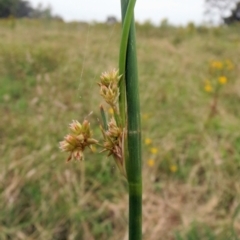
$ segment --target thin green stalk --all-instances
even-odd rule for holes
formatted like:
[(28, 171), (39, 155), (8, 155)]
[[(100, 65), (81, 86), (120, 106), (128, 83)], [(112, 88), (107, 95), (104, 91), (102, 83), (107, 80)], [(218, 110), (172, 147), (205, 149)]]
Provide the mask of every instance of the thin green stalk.
[(100, 111), (102, 120), (103, 128), (106, 132), (108, 130), (107, 119), (105, 111), (102, 105), (100, 105)]
[(127, 49), (129, 33), (130, 28), (133, 16), (136, 0), (131, 0), (130, 2), (127, 0), (121, 0), (121, 4), (123, 24), (120, 47), (119, 58), (119, 75), (121, 75), (122, 76), (120, 80), (120, 89), (119, 104), (120, 114), (122, 122), (122, 126), (125, 126), (126, 116), (126, 99), (125, 72), (125, 68)]
[[(127, 143), (128, 159), (126, 159), (126, 166), (129, 188), (129, 240), (142, 240), (142, 184), (141, 149), (141, 132), (140, 113), (140, 109), (138, 83), (137, 57), (136, 50), (136, 42), (135, 33), (134, 16), (133, 12), (134, 11), (130, 12), (130, 6), (134, 8), (135, 0), (121, 0), (122, 14), (122, 18), (125, 24), (125, 15), (127, 19), (131, 19), (129, 34), (125, 33), (127, 25), (123, 24), (123, 34), (127, 34), (128, 38), (127, 45), (127, 51), (124, 53), (121, 52), (122, 55), (126, 54), (126, 61), (120, 64), (124, 63), (125, 71), (126, 101), (127, 99)], [(129, 17), (130, 13), (133, 16)], [(125, 39), (123, 36), (121, 40)], [(123, 51), (122, 47), (120, 51)]]

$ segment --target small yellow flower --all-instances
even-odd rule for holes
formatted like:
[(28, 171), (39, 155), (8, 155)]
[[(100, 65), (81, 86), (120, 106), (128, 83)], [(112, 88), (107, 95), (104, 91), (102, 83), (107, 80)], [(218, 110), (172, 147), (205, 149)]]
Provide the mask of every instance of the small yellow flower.
[(205, 84), (204, 90), (207, 92), (212, 92), (213, 91), (212, 87), (210, 83), (206, 83), (208, 84)]
[(223, 67), (223, 63), (220, 61), (212, 61), (210, 65), (210, 66), (212, 69), (216, 69), (221, 70)]
[(178, 168), (177, 165), (174, 164), (170, 166), (170, 171), (174, 173), (177, 172)]
[(150, 150), (151, 153), (153, 154), (157, 154), (158, 153), (158, 149), (154, 147), (153, 146)]
[(113, 108), (109, 108), (108, 113), (109, 111), (109, 114), (113, 115), (114, 113), (114, 112)]
[(218, 78), (218, 82), (223, 85), (227, 83), (227, 78), (225, 76), (221, 76)]
[(149, 159), (147, 162), (147, 163), (149, 167), (153, 167), (155, 163), (156, 162), (152, 159)]
[(149, 138), (145, 138), (145, 145), (150, 145), (152, 142), (153, 141)]
[(142, 115), (143, 120), (145, 120), (149, 119), (149, 114), (146, 113)]

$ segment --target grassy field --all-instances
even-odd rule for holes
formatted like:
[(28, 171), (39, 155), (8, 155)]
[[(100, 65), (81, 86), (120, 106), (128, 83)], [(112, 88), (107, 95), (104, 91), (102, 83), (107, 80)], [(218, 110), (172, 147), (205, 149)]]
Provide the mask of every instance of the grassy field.
[[(127, 240), (128, 203), (126, 183), (116, 167), (112, 158), (107, 158), (104, 153), (86, 152), (85, 161), (66, 163), (67, 155), (60, 152), (58, 144), (68, 132), (68, 124), (74, 119), (81, 121), (92, 112), (88, 118), (91, 122), (95, 138), (100, 137), (99, 122), (99, 106), (102, 101), (97, 84), (100, 73), (117, 66), (120, 36), (120, 25), (109, 26), (101, 24), (68, 23), (23, 20), (14, 22), (3, 20), (0, 23), (0, 109), (1, 113), (0, 134), (0, 240), (106, 240)], [(143, 240), (238, 240), (240, 236), (240, 105), (240, 37), (239, 26), (214, 28), (195, 27), (191, 24), (184, 28), (174, 28), (169, 26), (153, 27), (149, 24), (137, 26), (138, 50), (142, 120), (144, 192), (143, 197)]]

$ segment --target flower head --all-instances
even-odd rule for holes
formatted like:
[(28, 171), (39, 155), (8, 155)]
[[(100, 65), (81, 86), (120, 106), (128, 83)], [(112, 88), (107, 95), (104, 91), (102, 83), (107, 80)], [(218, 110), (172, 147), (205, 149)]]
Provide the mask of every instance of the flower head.
[(87, 146), (88, 147), (91, 148), (94, 143), (95, 145), (98, 141), (92, 138), (92, 134), (90, 128), (90, 124), (86, 119), (81, 125), (78, 121), (74, 120), (73, 121), (69, 126), (70, 131), (71, 129), (71, 133), (65, 136), (64, 140), (59, 143), (59, 146), (62, 151), (66, 152), (70, 152), (70, 157), (69, 155), (68, 161), (69, 161), (73, 158), (77, 159), (78, 160), (82, 160), (84, 156), (83, 152)]
[(73, 119), (72, 123), (69, 124), (69, 127), (71, 131), (75, 134), (77, 134), (81, 132), (82, 130), (82, 126), (78, 121), (74, 120)]
[(116, 104), (118, 100), (119, 94), (120, 94), (118, 84), (121, 77), (119, 74), (118, 70), (114, 69), (111, 71), (102, 73), (102, 74), (100, 77), (100, 82), (98, 83), (100, 87), (100, 94), (111, 107), (114, 107)]
[(120, 93), (119, 92), (118, 86), (116, 85), (109, 85), (109, 87), (104, 86), (106, 85), (101, 85), (100, 88), (100, 94), (110, 106), (114, 106), (117, 103), (118, 99)]
[(153, 154), (157, 154), (158, 153), (158, 149), (156, 147), (152, 147), (150, 150), (151, 153)]
[(104, 131), (102, 128), (102, 132), (104, 137), (103, 150), (102, 152), (106, 151), (108, 152), (108, 156), (111, 156), (112, 155), (119, 169), (124, 176), (126, 176), (125, 162), (124, 155), (124, 132), (122, 128), (118, 127), (116, 123), (114, 118), (112, 118), (108, 124), (108, 130)]
[(221, 76), (218, 78), (218, 82), (222, 85), (226, 84), (227, 83), (227, 79), (226, 76)]
[(205, 87), (204, 85), (204, 90), (207, 92), (212, 92), (213, 90), (211, 83), (210, 84), (209, 80), (206, 80)]
[(150, 145), (152, 142), (153, 141), (149, 138), (145, 138), (145, 145)]
[(210, 65), (210, 66), (212, 69), (221, 70), (223, 67), (223, 63), (220, 61), (212, 61)]
[(122, 137), (123, 133), (122, 129), (117, 126), (114, 118), (112, 118), (108, 124), (108, 129), (107, 131), (103, 131), (104, 139), (104, 145), (103, 143), (104, 149), (103, 151), (109, 151), (109, 156), (112, 155), (122, 158), (123, 154), (121, 148), (122, 150)]
[(119, 71), (115, 69), (110, 70), (112, 71), (107, 72), (103, 72), (101, 76), (100, 77), (100, 84), (105, 86), (108, 87), (111, 85), (116, 84), (118, 84), (119, 80), (120, 80), (121, 76), (119, 76)]
[(147, 163), (149, 167), (153, 167), (155, 163), (153, 159), (149, 159), (147, 162)]

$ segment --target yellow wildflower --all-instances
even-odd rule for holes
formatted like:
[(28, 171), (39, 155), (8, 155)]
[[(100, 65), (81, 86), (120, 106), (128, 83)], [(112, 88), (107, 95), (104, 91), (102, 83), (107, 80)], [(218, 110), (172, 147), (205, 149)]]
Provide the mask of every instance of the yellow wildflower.
[(145, 138), (145, 145), (150, 145), (152, 142), (153, 141), (149, 138)]
[(225, 76), (221, 76), (218, 78), (218, 82), (223, 85), (227, 83), (227, 78)]
[(149, 167), (153, 167), (155, 163), (156, 162), (152, 159), (149, 159), (147, 162), (147, 163)]
[(153, 146), (150, 150), (151, 153), (153, 154), (157, 154), (158, 153), (158, 149), (154, 147)]
[(142, 115), (143, 120), (145, 120), (149, 119), (149, 114), (146, 113)]
[(177, 165), (174, 164), (170, 166), (170, 171), (174, 173), (177, 172), (178, 168)]
[(223, 67), (223, 63), (220, 61), (212, 61), (210, 65), (211, 68), (221, 70)]
[(210, 83), (205, 84), (205, 87), (204, 88), (206, 92), (212, 92), (213, 91), (212, 87)]

